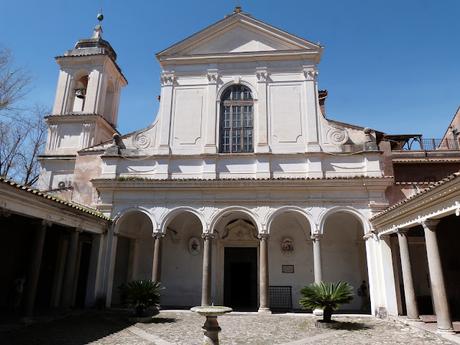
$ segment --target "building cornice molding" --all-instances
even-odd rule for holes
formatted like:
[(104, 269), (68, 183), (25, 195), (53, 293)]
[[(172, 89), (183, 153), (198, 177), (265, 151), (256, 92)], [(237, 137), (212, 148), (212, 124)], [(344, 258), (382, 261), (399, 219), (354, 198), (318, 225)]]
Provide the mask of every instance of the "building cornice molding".
[(129, 189), (191, 189), (196, 190), (220, 188), (243, 189), (271, 188), (292, 189), (306, 188), (310, 191), (317, 190), (329, 190), (333, 191), (344, 190), (350, 190), (383, 191), (393, 183), (393, 177), (353, 177), (349, 178), (301, 178), (245, 179), (147, 179), (129, 178), (107, 179), (94, 179), (91, 181), (98, 190), (115, 190), (119, 191)]
[(52, 114), (45, 116), (45, 120), (48, 125), (63, 123), (75, 123), (88, 122), (97, 123), (106, 129), (115, 133), (120, 134), (116, 128), (106, 120), (103, 116), (99, 114), (87, 113), (70, 113), (68, 114)]

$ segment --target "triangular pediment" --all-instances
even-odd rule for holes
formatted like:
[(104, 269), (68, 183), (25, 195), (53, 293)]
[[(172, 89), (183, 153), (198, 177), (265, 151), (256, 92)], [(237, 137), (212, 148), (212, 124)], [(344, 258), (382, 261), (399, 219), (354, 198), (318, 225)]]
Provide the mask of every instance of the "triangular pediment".
[(266, 33), (262, 33), (255, 28), (248, 27), (241, 23), (237, 23), (228, 28), (223, 32), (220, 32), (210, 39), (202, 43), (192, 47), (184, 51), (185, 53), (193, 55), (202, 54), (224, 53), (243, 52), (257, 52), (264, 51), (287, 50), (296, 50), (301, 49), (299, 46), (272, 36)]
[(230, 54), (234, 55), (252, 53), (300, 52), (321, 55), (322, 46), (308, 41), (267, 24), (243, 13), (235, 13), (189, 37), (184, 40), (177, 43), (157, 54), (160, 61), (173, 57), (200, 56)]

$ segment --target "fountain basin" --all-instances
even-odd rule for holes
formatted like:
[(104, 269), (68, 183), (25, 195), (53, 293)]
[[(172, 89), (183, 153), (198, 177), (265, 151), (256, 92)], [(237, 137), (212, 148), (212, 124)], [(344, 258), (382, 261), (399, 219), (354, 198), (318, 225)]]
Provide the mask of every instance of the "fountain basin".
[(204, 332), (203, 345), (219, 345), (218, 333), (222, 330), (221, 329), (216, 318), (227, 313), (232, 312), (232, 308), (227, 307), (223, 306), (197, 306), (192, 308), (191, 307), (191, 311), (199, 314), (206, 317), (206, 320), (202, 328)]
[(192, 308), (191, 307), (191, 311), (199, 314), (203, 316), (213, 316), (215, 317), (220, 316), (233, 311), (232, 308), (223, 306), (197, 306)]

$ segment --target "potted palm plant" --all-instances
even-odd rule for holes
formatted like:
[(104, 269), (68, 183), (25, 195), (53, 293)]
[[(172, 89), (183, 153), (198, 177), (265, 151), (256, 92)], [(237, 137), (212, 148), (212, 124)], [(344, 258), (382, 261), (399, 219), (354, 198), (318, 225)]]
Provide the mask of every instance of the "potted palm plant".
[(119, 287), (120, 293), (126, 305), (133, 309), (133, 321), (139, 322), (143, 322), (150, 319), (153, 316), (159, 313), (160, 292), (162, 288), (159, 282), (154, 282), (150, 280), (136, 280), (123, 285)]
[(332, 312), (338, 309), (340, 305), (351, 302), (353, 298), (353, 287), (346, 282), (340, 281), (336, 283), (326, 282), (314, 283), (304, 287), (301, 291), (302, 297), (299, 302), (299, 303), (303, 309), (323, 309), (323, 323), (331, 323)]

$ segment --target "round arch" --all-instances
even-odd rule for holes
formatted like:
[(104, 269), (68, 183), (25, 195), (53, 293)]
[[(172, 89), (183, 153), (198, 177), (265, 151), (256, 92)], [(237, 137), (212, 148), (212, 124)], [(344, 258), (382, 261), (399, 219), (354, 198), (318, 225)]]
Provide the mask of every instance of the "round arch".
[(323, 235), (324, 227), (325, 223), (328, 217), (334, 214), (342, 212), (350, 214), (356, 218), (361, 224), (363, 228), (363, 235), (369, 231), (370, 227), (368, 220), (364, 216), (363, 214), (354, 208), (349, 206), (336, 206), (327, 210), (320, 215), (318, 225), (319, 223), (319, 232)]
[(249, 209), (241, 206), (231, 206), (225, 208), (221, 210), (216, 214), (214, 215), (210, 221), (209, 231), (213, 233), (217, 224), (221, 219), (227, 215), (234, 213), (242, 213), (248, 216), (257, 228), (258, 233), (260, 233), (263, 229), (258, 219), (254, 213)]
[(154, 217), (149, 211), (149, 210), (143, 207), (129, 207), (118, 212), (115, 216), (113, 221), (114, 225), (114, 226), (110, 228), (113, 229), (113, 233), (118, 235), (119, 231), (119, 228), (120, 222), (124, 217), (134, 213), (141, 213), (147, 216), (149, 219), (152, 225), (152, 233), (158, 228), (157, 223)]
[(266, 222), (267, 230), (270, 234), (272, 222), (279, 216), (284, 213), (291, 212), (299, 214), (306, 219), (310, 227), (310, 231), (312, 234), (314, 227), (314, 223), (312, 220), (312, 215), (301, 208), (296, 206), (284, 206), (282, 207), (277, 209), (269, 214), (269, 215)]
[(182, 206), (173, 209), (169, 212), (167, 214), (162, 220), (160, 223), (159, 230), (161, 233), (165, 234), (166, 232), (167, 227), (174, 218), (178, 215), (182, 213), (190, 213), (196, 216), (199, 220), (202, 226), (202, 231), (205, 232), (206, 230), (206, 224), (203, 216), (200, 212), (195, 209), (191, 207), (186, 206)]
[(217, 102), (219, 105), (222, 97), (222, 96), (227, 89), (231, 86), (236, 85), (241, 85), (245, 86), (249, 88), (252, 94), (252, 98), (255, 103), (258, 99), (258, 96), (256, 88), (250, 83), (244, 80), (234, 81), (236, 80), (232, 80), (228, 82), (227, 82), (220, 86), (218, 90), (217, 91), (217, 95), (216, 100), (217, 98)]

